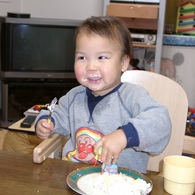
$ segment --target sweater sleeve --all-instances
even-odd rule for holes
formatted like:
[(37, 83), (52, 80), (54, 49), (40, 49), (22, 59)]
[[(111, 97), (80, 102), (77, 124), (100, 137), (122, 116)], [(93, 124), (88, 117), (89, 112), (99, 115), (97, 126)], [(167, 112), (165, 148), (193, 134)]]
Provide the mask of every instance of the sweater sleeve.
[[(167, 108), (163, 105), (155, 101), (150, 95), (143, 87), (130, 84), (126, 83), (123, 87), (124, 87), (120, 94), (122, 102), (120, 103), (123, 105), (124, 109), (128, 114), (129, 118), (125, 120), (121, 126), (126, 135), (128, 142), (131, 137), (136, 135), (135, 132), (137, 133), (139, 142), (137, 142), (138, 146), (133, 146), (128, 143), (127, 147), (132, 146), (136, 151), (140, 151), (155, 155), (160, 153), (164, 150), (168, 143), (170, 138), (171, 132), (172, 127), (171, 122)], [(131, 123), (134, 128), (134, 132), (132, 127), (128, 127)]]
[(127, 144), (126, 148), (135, 147), (139, 146), (139, 139), (137, 131), (134, 126), (130, 123), (129, 123), (125, 125), (120, 127), (124, 132), (127, 140)]

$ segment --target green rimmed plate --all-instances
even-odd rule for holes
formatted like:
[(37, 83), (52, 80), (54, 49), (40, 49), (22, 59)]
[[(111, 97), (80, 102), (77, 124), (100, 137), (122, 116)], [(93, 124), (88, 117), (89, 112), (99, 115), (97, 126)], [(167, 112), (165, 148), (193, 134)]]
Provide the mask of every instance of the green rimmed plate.
[[(95, 167), (85, 167), (72, 171), (67, 177), (66, 181), (68, 185), (71, 189), (79, 194), (85, 194), (85, 192), (84, 192), (80, 189), (79, 188), (77, 184), (78, 180), (83, 176), (93, 173), (100, 173), (101, 171), (101, 167), (97, 166), (93, 166)], [(135, 179), (137, 179), (139, 178), (144, 180), (145, 182), (150, 183), (151, 187), (151, 191), (153, 187), (152, 181), (144, 175), (140, 173), (123, 168), (119, 168), (119, 173), (122, 173), (126, 175)]]

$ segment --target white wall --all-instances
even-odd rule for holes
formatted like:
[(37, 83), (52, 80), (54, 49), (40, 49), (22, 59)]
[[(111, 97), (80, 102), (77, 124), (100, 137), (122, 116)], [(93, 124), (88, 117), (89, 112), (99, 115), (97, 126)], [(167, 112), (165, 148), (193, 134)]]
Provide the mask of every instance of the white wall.
[(4, 3), (0, 1), (0, 15), (2, 16), (6, 16), (8, 11), (9, 12), (30, 13), (31, 17), (44, 18), (49, 18), (70, 19), (84, 19), (91, 16), (98, 16), (103, 15), (103, 0), (11, 0), (10, 2), (6, 3)]
[(1, 2), (0, 0), (0, 16), (7, 16), (7, 12), (20, 12), (21, 0), (11, 0), (13, 1), (5, 2)]
[(103, 14), (103, 0), (52, 0), (22, 0), (22, 5), (21, 9), (26, 12), (31, 13), (32, 18), (33, 17), (59, 18), (74, 19), (84, 19), (90, 16), (98, 16)]
[(185, 46), (177, 46), (171, 45), (173, 46), (164, 45), (163, 47), (162, 54), (162, 58), (167, 58), (170, 60), (171, 64), (169, 62), (169, 66), (173, 65), (175, 68), (175, 81), (179, 83), (182, 86), (186, 93), (188, 98), (189, 103), (188, 103), (190, 107), (194, 108), (195, 106), (195, 92), (194, 88), (195, 78), (195, 67), (194, 63), (195, 59), (195, 47)]

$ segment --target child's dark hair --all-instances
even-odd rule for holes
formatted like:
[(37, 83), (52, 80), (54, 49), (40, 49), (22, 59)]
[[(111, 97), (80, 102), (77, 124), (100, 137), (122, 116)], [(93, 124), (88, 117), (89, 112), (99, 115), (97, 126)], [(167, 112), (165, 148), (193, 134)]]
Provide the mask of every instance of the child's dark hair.
[(131, 39), (130, 32), (126, 26), (119, 18), (107, 16), (104, 16), (100, 17), (91, 17), (87, 19), (83, 22), (81, 24), (77, 29), (75, 36), (75, 41), (76, 39), (78, 34), (83, 33), (90, 35), (90, 34), (94, 34), (94, 33), (100, 36), (105, 37), (111, 40), (118, 42), (121, 47), (122, 51), (122, 56), (129, 55), (127, 56), (131, 57), (132, 49), (132, 43)]

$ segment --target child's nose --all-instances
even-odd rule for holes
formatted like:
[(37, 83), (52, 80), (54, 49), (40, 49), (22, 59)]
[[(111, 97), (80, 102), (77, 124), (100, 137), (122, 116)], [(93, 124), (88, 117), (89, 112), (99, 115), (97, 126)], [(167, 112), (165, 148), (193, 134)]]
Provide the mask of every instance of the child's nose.
[(97, 68), (96, 63), (93, 61), (89, 61), (87, 65), (87, 70), (96, 70)]

